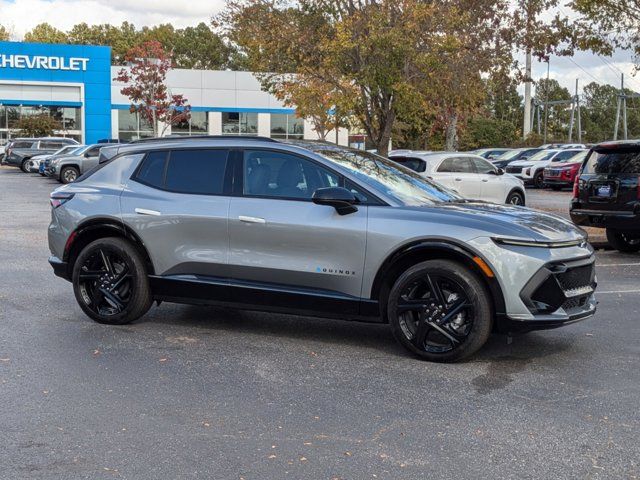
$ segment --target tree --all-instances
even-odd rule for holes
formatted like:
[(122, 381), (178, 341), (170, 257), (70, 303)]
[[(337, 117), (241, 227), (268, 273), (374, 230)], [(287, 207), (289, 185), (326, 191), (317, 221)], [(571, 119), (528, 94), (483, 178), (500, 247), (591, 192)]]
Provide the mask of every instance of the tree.
[(10, 33), (7, 28), (2, 25), (0, 25), (0, 41), (8, 41), (10, 38)]
[[(584, 137), (585, 141), (595, 143), (613, 139), (617, 102), (620, 89), (611, 85), (603, 85), (593, 82), (584, 87), (583, 93), (584, 99), (581, 112), (582, 122), (582, 127), (585, 133)], [(627, 111), (627, 120), (629, 133), (632, 138), (640, 134), (640, 112), (637, 107), (636, 98), (629, 100)], [(634, 92), (625, 89), (626, 95)], [(623, 125), (619, 125), (620, 131)]]
[(30, 137), (44, 137), (53, 135), (54, 131), (62, 128), (61, 124), (56, 120), (47, 114), (47, 113), (22, 117), (17, 124), (17, 128), (19, 131), (21, 136)]
[[(171, 58), (164, 50), (159, 41), (149, 41), (131, 49), (125, 57), (131, 68), (123, 68), (119, 70), (115, 80), (127, 84), (120, 92), (131, 100), (130, 112), (136, 112), (152, 124), (154, 136), (164, 136), (168, 127), (190, 118), (190, 107), (183, 95), (174, 95), (169, 92), (165, 82), (167, 73), (171, 68)], [(158, 131), (158, 121), (162, 123), (162, 130)]]
[[(564, 104), (543, 106), (541, 112), (540, 116), (542, 124), (541, 131), (544, 130), (545, 115), (547, 118), (547, 141), (565, 141), (568, 136), (568, 129), (570, 118), (570, 103)], [(542, 79), (536, 85), (536, 97), (539, 102), (556, 101), (561, 100), (568, 101), (572, 99), (571, 93), (565, 88), (560, 86), (557, 80), (553, 79)]]
[(275, 73), (262, 75), (263, 87), (297, 104), (298, 93), (289, 84), (278, 81), (281, 74), (294, 73), (302, 84), (322, 84), (331, 99), (325, 101), (357, 118), (379, 153), (386, 154), (397, 118), (410, 119), (428, 112), (439, 115), (445, 128), (450, 132), (449, 143), (453, 146), (457, 120), (482, 104), (481, 75), (511, 56), (510, 49), (495, 39), (503, 33), (499, 27), (506, 14), (507, 3), (500, 0), (454, 0), (450, 2), (425, 2), (418, 0), (361, 0), (346, 2), (339, 0), (299, 0), (295, 2), (264, 0), (230, 0), (224, 13), (216, 18), (216, 25), (223, 29), (228, 40), (243, 52), (250, 70)]
[(69, 43), (69, 39), (66, 33), (54, 27), (47, 23), (42, 23), (37, 25), (30, 31), (25, 34), (24, 41), (38, 43), (47, 43), (62, 44)]
[(510, 146), (517, 138), (515, 127), (512, 122), (498, 119), (482, 117), (475, 117), (469, 121), (465, 128), (461, 137), (461, 150), (468, 150), (489, 147), (495, 147)]

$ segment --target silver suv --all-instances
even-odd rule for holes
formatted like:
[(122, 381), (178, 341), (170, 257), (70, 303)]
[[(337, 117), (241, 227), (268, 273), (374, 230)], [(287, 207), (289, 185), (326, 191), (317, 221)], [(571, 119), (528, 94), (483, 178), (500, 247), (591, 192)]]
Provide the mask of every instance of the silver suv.
[(143, 316), (155, 301), (224, 305), (253, 309), (389, 323), (399, 343), (422, 358), (438, 361), (453, 361), (469, 356), (484, 344), (492, 331), (513, 332), (557, 327), (595, 314), (594, 252), (581, 231), (564, 219), (520, 207), (466, 201), (454, 193), (389, 160), (370, 153), (323, 143), (304, 142), (284, 143), (259, 138), (200, 138), (160, 140), (103, 148), (99, 165), (72, 184), (62, 186), (51, 194), (52, 220), (49, 228), (50, 262), (56, 274), (72, 282), (78, 303), (87, 315), (100, 323), (125, 324)]

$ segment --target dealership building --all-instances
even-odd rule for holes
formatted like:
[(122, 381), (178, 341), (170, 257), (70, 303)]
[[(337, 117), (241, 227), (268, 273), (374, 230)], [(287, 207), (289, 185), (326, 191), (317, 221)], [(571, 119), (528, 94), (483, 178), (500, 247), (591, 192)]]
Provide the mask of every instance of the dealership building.
[[(153, 136), (153, 128), (145, 119), (130, 111), (130, 101), (120, 93), (124, 85), (113, 80), (122, 67), (111, 65), (111, 47), (95, 46), (0, 42), (0, 144), (17, 135), (17, 123), (25, 116), (47, 114), (59, 121), (60, 129), (55, 134), (74, 138), (83, 143), (93, 143), (105, 139), (131, 140)], [(184, 95), (191, 108), (190, 120), (165, 128), (165, 135), (257, 135), (283, 139), (318, 139), (310, 121), (296, 117), (294, 109), (285, 107), (278, 99), (261, 89), (260, 83), (251, 72), (174, 69), (167, 73), (167, 84), (171, 93)], [(337, 136), (338, 143), (345, 145), (349, 143), (348, 130), (340, 129)], [(335, 142), (336, 133), (330, 132), (327, 138)], [(159, 132), (165, 127), (160, 125)]]

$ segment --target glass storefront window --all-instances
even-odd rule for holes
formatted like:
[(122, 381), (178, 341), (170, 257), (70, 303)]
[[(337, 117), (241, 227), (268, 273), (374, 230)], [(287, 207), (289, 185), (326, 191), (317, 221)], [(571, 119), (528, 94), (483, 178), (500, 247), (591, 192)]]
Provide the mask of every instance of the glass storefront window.
[(304, 135), (304, 120), (295, 116), (294, 114), (271, 114), (271, 138), (292, 139), (302, 139)]
[(191, 111), (189, 119), (173, 125), (171, 131), (173, 135), (203, 135), (208, 133), (207, 112), (195, 112)]
[(222, 131), (223, 135), (248, 135), (253, 136), (257, 135), (258, 129), (258, 117), (257, 113), (235, 112), (222, 112)]
[(153, 137), (153, 128), (150, 122), (136, 112), (131, 112), (128, 110), (118, 110), (119, 132), (119, 139), (127, 141), (145, 138)]
[(61, 129), (53, 131), (56, 136), (62, 136), (81, 139), (81, 108), (76, 108), (51, 106), (25, 105), (4, 105), (0, 107), (0, 132), (4, 138), (12, 138), (20, 135), (18, 128), (19, 122), (21, 118), (38, 115), (49, 115), (59, 123)]

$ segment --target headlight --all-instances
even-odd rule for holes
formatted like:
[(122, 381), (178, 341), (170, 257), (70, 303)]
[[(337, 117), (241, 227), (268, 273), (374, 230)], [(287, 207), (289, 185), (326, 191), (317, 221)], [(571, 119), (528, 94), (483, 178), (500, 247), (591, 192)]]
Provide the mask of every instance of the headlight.
[(493, 237), (492, 240), (499, 245), (520, 246), (527, 247), (550, 248), (562, 248), (583, 245), (586, 241), (586, 239), (580, 239), (564, 241), (539, 241), (513, 238)]
[(531, 172), (531, 169), (529, 168), (528, 167), (525, 171), (525, 175), (529, 176)]

